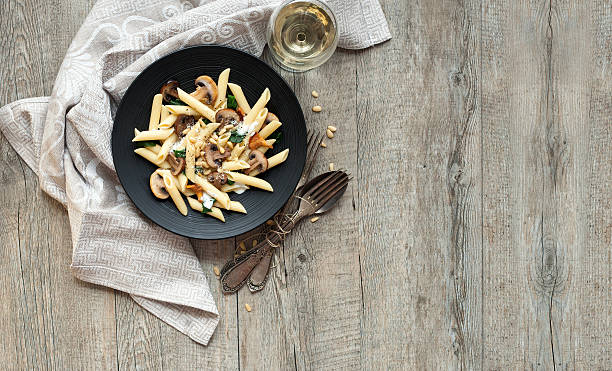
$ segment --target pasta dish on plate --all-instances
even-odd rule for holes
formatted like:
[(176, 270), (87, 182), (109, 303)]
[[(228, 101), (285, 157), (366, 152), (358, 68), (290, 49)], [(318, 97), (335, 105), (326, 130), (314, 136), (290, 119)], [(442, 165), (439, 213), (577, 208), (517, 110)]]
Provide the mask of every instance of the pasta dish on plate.
[(157, 199), (171, 199), (183, 216), (188, 214), (187, 204), (195, 210), (225, 222), (222, 209), (243, 213), (247, 212), (241, 203), (230, 199), (229, 193), (239, 194), (252, 187), (273, 192), (272, 185), (256, 176), (282, 163), (288, 158), (289, 148), (267, 159), (266, 152), (273, 147), (279, 136), (278, 128), (282, 125), (277, 116), (266, 109), (271, 93), (267, 87), (254, 105), (250, 106), (240, 86), (229, 82), (230, 68), (220, 74), (217, 82), (205, 74), (195, 79), (195, 91), (188, 93), (182, 90), (176, 80), (167, 81), (153, 99), (148, 131), (134, 130), (133, 142), (138, 146), (134, 152), (159, 167), (150, 175), (150, 190)]

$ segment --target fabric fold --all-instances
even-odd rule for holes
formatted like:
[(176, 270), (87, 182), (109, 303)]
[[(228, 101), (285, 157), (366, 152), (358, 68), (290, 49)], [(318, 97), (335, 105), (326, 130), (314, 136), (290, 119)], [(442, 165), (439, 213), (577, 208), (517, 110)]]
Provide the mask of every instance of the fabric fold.
[[(171, 233), (156, 225), (142, 215), (128, 199), (117, 178), (113, 164), (110, 144), (115, 110), (125, 91), (140, 72), (160, 57), (186, 47), (205, 44), (227, 45), (260, 56), (265, 45), (265, 30), (270, 15), (280, 1), (260, 0), (241, 1), (117, 0), (99, 0), (94, 6), (69, 48), (57, 75), (51, 96), (19, 100), (0, 108), (0, 129), (11, 145), (38, 176), (41, 189), (67, 207), (71, 228), (73, 251), (71, 268), (74, 275), (81, 280), (127, 292), (141, 306), (197, 342), (207, 344), (219, 320), (219, 315), (205, 275), (188, 239)], [(337, 15), (340, 35), (339, 46), (354, 49), (368, 47), (391, 38), (381, 7), (376, 0), (347, 1), (336, 0), (328, 2)]]

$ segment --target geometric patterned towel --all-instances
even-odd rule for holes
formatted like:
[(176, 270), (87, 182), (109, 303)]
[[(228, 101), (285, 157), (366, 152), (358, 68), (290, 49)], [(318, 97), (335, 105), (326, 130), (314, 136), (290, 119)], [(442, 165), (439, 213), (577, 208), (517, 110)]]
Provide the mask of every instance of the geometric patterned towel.
[[(9, 142), (38, 176), (41, 189), (67, 207), (71, 227), (73, 250), (71, 269), (74, 275), (82, 280), (127, 292), (144, 308), (199, 343), (207, 344), (218, 322), (218, 312), (203, 272), (188, 239), (172, 234), (157, 226), (141, 215), (126, 196), (117, 179), (111, 156), (110, 139), (114, 113), (122, 96), (135, 77), (147, 66), (161, 57), (184, 47), (203, 44), (227, 45), (260, 56), (265, 44), (265, 30), (268, 18), (280, 1), (260, 0), (214, 0), (192, 1), (166, 0), (100, 0), (95, 5), (71, 44), (59, 71), (50, 97), (23, 99), (0, 108), (0, 129)], [(328, 0), (336, 15), (340, 32), (339, 47), (352, 49), (365, 48), (391, 38), (386, 21), (377, 0), (346, 1)]]

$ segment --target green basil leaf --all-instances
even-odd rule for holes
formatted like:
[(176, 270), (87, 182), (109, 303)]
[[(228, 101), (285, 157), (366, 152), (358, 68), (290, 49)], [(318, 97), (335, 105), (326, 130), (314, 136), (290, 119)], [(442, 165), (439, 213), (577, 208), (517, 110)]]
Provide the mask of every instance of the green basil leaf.
[(244, 139), (246, 137), (246, 133), (245, 135), (241, 135), (237, 133), (237, 131), (233, 130), (235, 131), (232, 131), (230, 136), (229, 141), (233, 143), (241, 143)]
[(282, 137), (282, 131), (276, 131), (267, 138), (270, 139), (276, 139), (274, 140), (279, 141)]
[(187, 104), (180, 100), (181, 99), (174, 98), (169, 101), (169, 105), (177, 105), (186, 106)]
[(233, 95), (228, 95), (227, 98), (227, 108), (235, 109), (238, 107), (236, 99)]
[(233, 185), (235, 182), (230, 179), (227, 179), (227, 184), (229, 185)]
[(136, 146), (139, 147), (152, 147), (158, 144), (156, 141), (141, 141), (139, 142), (135, 142)]
[(180, 157), (185, 158), (186, 156), (186, 149), (181, 149), (183, 150), (173, 150), (174, 156), (178, 158)]

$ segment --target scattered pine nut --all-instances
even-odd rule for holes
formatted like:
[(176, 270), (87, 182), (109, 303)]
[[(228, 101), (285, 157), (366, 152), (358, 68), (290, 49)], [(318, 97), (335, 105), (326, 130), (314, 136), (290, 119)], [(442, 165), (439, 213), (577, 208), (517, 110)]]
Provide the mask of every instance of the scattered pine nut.
[(331, 125), (327, 127), (328, 129), (329, 130), (333, 132), (336, 132), (337, 130), (338, 129), (334, 126), (331, 126)]
[(257, 240), (253, 240), (252, 243), (252, 247), (256, 247), (258, 243), (258, 241)]
[(240, 242), (239, 247), (241, 250), (246, 250), (246, 247), (244, 242)]
[(275, 222), (272, 220), (267, 220), (266, 223), (267, 225), (271, 226), (275, 225)]
[(248, 303), (245, 303), (245, 308), (247, 312), (251, 312), (252, 308), (251, 307)]
[(314, 223), (319, 220), (319, 219), (318, 215), (317, 217), (314, 217), (309, 220), (311, 221), (309, 222)]
[(216, 276), (220, 276), (220, 272), (218, 267), (216, 266), (214, 266), (213, 269), (214, 273)]
[(332, 137), (333, 139), (334, 135), (332, 131), (328, 129), (327, 129), (326, 133), (327, 137), (331, 139)]
[(329, 163), (329, 169), (330, 171), (334, 171), (334, 163)]
[(318, 98), (319, 97), (319, 93), (315, 90), (313, 90), (311, 94), (314, 98)]
[(322, 107), (318, 105), (314, 106), (312, 108), (313, 113), (314, 112), (320, 112), (322, 111)]
[(326, 148), (327, 147), (326, 143), (322, 141), (321, 143), (321, 147)]

